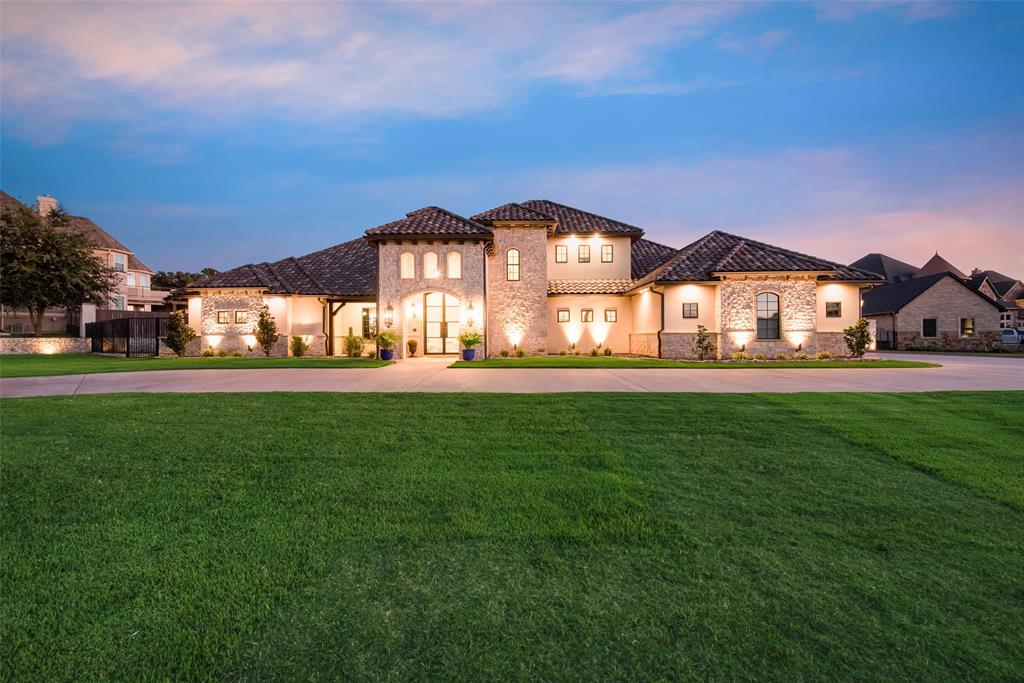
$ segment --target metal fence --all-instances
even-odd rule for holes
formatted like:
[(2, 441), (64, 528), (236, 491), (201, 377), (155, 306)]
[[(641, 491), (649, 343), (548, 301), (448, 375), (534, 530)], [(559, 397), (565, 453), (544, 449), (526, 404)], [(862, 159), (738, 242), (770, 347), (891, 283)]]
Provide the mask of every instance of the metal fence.
[(107, 353), (123, 355), (130, 357), (150, 357), (159, 355), (159, 339), (166, 336), (168, 313), (146, 313), (145, 317), (136, 314), (129, 317), (122, 317), (86, 324), (86, 336), (91, 339), (91, 349), (93, 353)]

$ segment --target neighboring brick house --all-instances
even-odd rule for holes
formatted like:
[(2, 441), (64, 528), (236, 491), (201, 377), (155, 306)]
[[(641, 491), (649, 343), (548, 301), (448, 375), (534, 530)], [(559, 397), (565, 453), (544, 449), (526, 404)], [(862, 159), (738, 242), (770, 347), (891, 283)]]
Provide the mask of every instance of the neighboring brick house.
[(347, 333), (372, 337), (379, 328), (395, 331), (403, 338), (396, 354), (406, 356), (409, 341), (416, 341), (418, 354), (457, 353), (459, 333), (475, 330), (485, 338), (482, 356), (516, 352), (540, 354), (610, 348), (617, 352), (672, 358), (690, 358), (698, 324), (705, 326), (723, 357), (738, 351), (771, 354), (826, 351), (845, 354), (840, 331), (860, 319), (861, 289), (884, 282), (880, 275), (716, 230), (680, 250), (646, 240), (640, 227), (546, 200), (533, 200), (498, 207), (467, 218), (435, 206), (419, 209), (398, 220), (366, 231), (363, 237), (318, 252), (271, 263), (249, 264), (198, 281), (186, 288), (190, 321), (206, 346), (256, 353), (252, 326), (260, 306), (268, 305), (282, 336), (275, 353), (286, 353), (285, 336), (305, 336), (312, 354), (342, 355)]
[(978, 288), (990, 296), (997, 299), (1007, 310), (1001, 314), (1001, 327), (1015, 329), (1024, 332), (1024, 282), (993, 270), (986, 270), (974, 269), (971, 276), (972, 282), (979, 282)]
[(877, 342), (883, 348), (907, 349), (928, 348), (948, 350), (975, 350), (991, 348), (1001, 342), (1001, 329), (1010, 326), (1020, 307), (1012, 299), (1004, 301), (1004, 295), (1024, 297), (1024, 287), (995, 271), (981, 271), (977, 269), (970, 275), (965, 274), (937, 253), (920, 269), (882, 254), (872, 253), (850, 264), (854, 267), (877, 268), (889, 283), (865, 293), (863, 302), (864, 316), (875, 323)]
[[(154, 306), (162, 306), (167, 292), (151, 288), (152, 271), (127, 247), (91, 220), (81, 216), (69, 216), (65, 231), (85, 235), (94, 248), (94, 254), (109, 267), (123, 274), (119, 277), (116, 289), (108, 302), (98, 309), (144, 311), (150, 311)], [(32, 331), (27, 312), (8, 309), (2, 312), (2, 331), (15, 333)], [(64, 332), (73, 316), (69, 316), (63, 308), (47, 309), (44, 319), (44, 332)], [(58, 206), (57, 200), (49, 196), (38, 196), (35, 210), (42, 216), (46, 216)], [(26, 206), (0, 189), (0, 203), (4, 208), (13, 209)]]

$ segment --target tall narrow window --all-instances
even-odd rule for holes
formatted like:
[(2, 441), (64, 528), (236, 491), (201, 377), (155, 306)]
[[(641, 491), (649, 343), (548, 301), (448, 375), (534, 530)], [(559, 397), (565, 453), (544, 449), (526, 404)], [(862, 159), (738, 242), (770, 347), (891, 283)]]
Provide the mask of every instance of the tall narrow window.
[(774, 293), (766, 292), (757, 295), (756, 301), (757, 313), (757, 339), (780, 339), (779, 296)]
[(975, 337), (975, 322), (973, 318), (960, 318), (960, 337)]
[(520, 253), (518, 249), (508, 249), (506, 256), (507, 278), (508, 281), (520, 281)]
[(568, 249), (567, 245), (561, 244), (555, 246), (555, 263), (567, 263), (568, 259)]
[(440, 273), (438, 267), (438, 255), (434, 252), (426, 252), (424, 255), (424, 278), (429, 279), (436, 279), (440, 277)]
[(601, 246), (601, 263), (613, 263), (613, 244), (605, 244)]
[(590, 246), (585, 244), (581, 244), (578, 248), (578, 263), (590, 263)]
[(400, 263), (401, 279), (415, 279), (415, 255), (409, 252), (406, 252), (401, 255)]
[(132, 287), (136, 287), (136, 274), (133, 272), (127, 272), (127, 286)]
[(376, 334), (376, 309), (369, 307), (363, 307), (361, 312), (362, 332), (362, 336), (367, 339), (373, 338)]
[(114, 270), (121, 272), (125, 272), (125, 255), (121, 253), (114, 253)]
[(447, 255), (447, 277), (450, 279), (461, 279), (461, 270), (462, 260), (460, 252), (449, 252)]

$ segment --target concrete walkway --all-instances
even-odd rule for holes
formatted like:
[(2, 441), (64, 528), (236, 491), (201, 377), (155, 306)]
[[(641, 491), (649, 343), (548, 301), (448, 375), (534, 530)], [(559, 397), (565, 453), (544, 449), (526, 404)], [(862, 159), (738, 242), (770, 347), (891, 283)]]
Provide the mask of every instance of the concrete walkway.
[(531, 393), (587, 391), (662, 392), (885, 392), (973, 390), (1024, 390), (1024, 359), (982, 356), (937, 356), (887, 353), (883, 357), (942, 362), (942, 368), (894, 369), (477, 369), (449, 369), (454, 358), (417, 358), (383, 368), (351, 369), (316, 368), (212, 370), (172, 370), (0, 379), (0, 397), (92, 394), (123, 392), (252, 392), (277, 391), (386, 392), (498, 392)]

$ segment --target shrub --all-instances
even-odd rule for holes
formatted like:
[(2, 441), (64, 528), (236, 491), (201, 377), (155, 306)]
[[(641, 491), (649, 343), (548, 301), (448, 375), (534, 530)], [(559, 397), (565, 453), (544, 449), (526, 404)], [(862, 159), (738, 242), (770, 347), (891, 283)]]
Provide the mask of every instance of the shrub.
[(590, 353), (590, 354), (592, 357), (596, 357), (600, 354), (599, 353), (597, 348), (593, 348)]
[(871, 342), (871, 337), (868, 320), (861, 318), (852, 326), (848, 327), (843, 330), (843, 337), (847, 347), (853, 357), (858, 358), (863, 356)]
[(605, 347), (604, 350), (604, 355), (607, 356), (612, 356), (613, 354), (613, 350), (609, 347)]
[(810, 356), (805, 353), (798, 353), (793, 355), (793, 360), (803, 361), (810, 360)]
[(774, 360), (779, 361), (785, 361), (789, 360), (789, 357), (785, 354), (779, 354), (774, 357)]
[(167, 323), (167, 334), (165, 340), (166, 345), (179, 356), (183, 355), (191, 342), (197, 338), (197, 333), (186, 323), (184, 311), (176, 311), (170, 314)]
[(243, 354), (239, 351), (217, 350), (215, 354), (216, 356), (221, 358), (232, 357), (242, 357)]
[(816, 358), (819, 360), (829, 360), (833, 357), (831, 353), (823, 351), (816, 354)]
[(308, 350), (308, 345), (301, 336), (292, 336), (290, 342), (290, 348), (291, 352), (294, 357), (301, 357), (305, 355)]
[(766, 360), (766, 355), (761, 353), (758, 353), (753, 356), (754, 360), (762, 361)]
[(350, 334), (345, 337), (345, 352), (348, 357), (356, 358), (361, 357), (365, 350), (365, 342), (364, 337), (352, 334)]
[(502, 358), (506, 358), (510, 355), (507, 349), (501, 349), (500, 353), (499, 354)]
[(731, 356), (731, 360), (739, 360), (743, 361), (748, 360), (752, 357), (748, 353), (740, 351), (741, 352), (734, 352)]
[(578, 349), (574, 351), (574, 355), (577, 356), (581, 355), (580, 354), (580, 352)]
[(202, 351), (200, 355), (202, 357), (215, 357), (217, 354), (215, 350), (212, 347), (208, 347)]
[(560, 350), (559, 353), (560, 356), (566, 356), (566, 352), (563, 348), (563, 350)]
[(253, 332), (258, 344), (264, 352), (265, 356), (269, 357), (277, 340), (278, 334), (275, 318), (270, 314), (268, 306), (264, 305), (261, 309), (258, 316), (256, 327)]
[(709, 356), (711, 356), (716, 352), (716, 347), (707, 331), (706, 327), (702, 325), (697, 325), (697, 333), (692, 345), (692, 349), (693, 353), (699, 360), (703, 360)]
[(522, 358), (526, 355), (523, 349), (522, 348), (518, 348), (515, 353), (516, 357)]
[(390, 331), (385, 331), (378, 334), (376, 338), (378, 349), (383, 350), (392, 350), (400, 339), (399, 335), (397, 333)]

